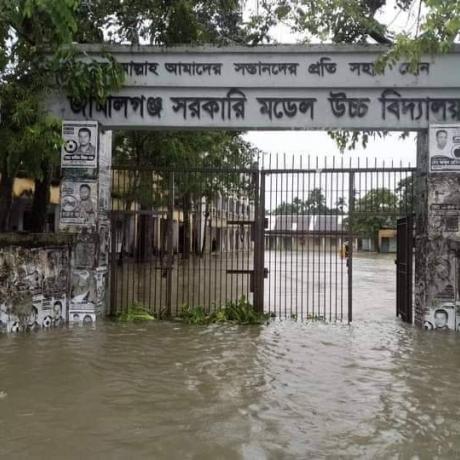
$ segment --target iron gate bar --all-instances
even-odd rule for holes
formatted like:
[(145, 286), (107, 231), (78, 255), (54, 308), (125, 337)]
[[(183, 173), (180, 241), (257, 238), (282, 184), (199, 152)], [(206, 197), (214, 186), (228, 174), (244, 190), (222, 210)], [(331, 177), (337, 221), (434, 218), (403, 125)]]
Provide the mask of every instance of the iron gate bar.
[(375, 168), (371, 167), (359, 168), (355, 167), (343, 168), (322, 168), (318, 167), (318, 169), (313, 168), (301, 169), (303, 168), (284, 169), (278, 168), (260, 169), (265, 175), (274, 174), (320, 174), (335, 173), (339, 174), (344, 173), (387, 173), (410, 172), (410, 173), (415, 172), (415, 168), (409, 166), (407, 167), (377, 167)]
[(412, 286), (413, 264), (413, 253), (414, 239), (413, 235), (414, 221), (413, 214), (397, 220), (397, 237), (398, 241), (397, 252), (397, 257), (395, 261), (397, 267), (396, 286), (397, 290), (396, 303), (396, 316), (398, 316), (405, 322), (412, 324), (413, 318)]
[(167, 253), (167, 263), (166, 298), (167, 316), (170, 317), (172, 310), (172, 281), (174, 261), (173, 232), (174, 204), (174, 172), (170, 172), (169, 175), (168, 215)]
[(139, 215), (156, 216), (160, 216), (164, 214), (162, 213), (157, 211), (143, 210), (134, 210), (136, 211), (128, 210), (112, 210), (111, 209), (110, 214), (115, 215)]
[(352, 298), (353, 276), (353, 217), (354, 211), (355, 189), (355, 175), (353, 172), (349, 174), (349, 207), (348, 211), (349, 221), (348, 228), (349, 226), (348, 239), (348, 253), (347, 258), (348, 280), (348, 323), (352, 322), (353, 313), (352, 308)]
[[(269, 230), (264, 233), (267, 235), (277, 236), (292, 235), (297, 235), (304, 236), (302, 235), (317, 236), (342, 236), (344, 232), (338, 231), (305, 231), (285, 230), (273, 231)], [(300, 216), (313, 216), (316, 214), (303, 214), (305, 215), (298, 214), (300, 218)], [(352, 236), (354, 237), (358, 237), (360, 233), (353, 233)]]
[[(348, 173), (352, 172), (359, 173), (382, 173), (415, 172), (416, 168), (410, 166), (390, 167), (348, 167), (332, 168), (326, 167), (322, 168), (318, 166), (318, 168), (295, 168), (289, 169), (276, 167), (276, 168), (269, 167), (269, 168), (260, 167), (248, 168), (232, 168), (228, 167), (220, 168), (207, 167), (203, 168), (167, 168), (152, 166), (146, 164), (141, 166), (147, 170), (158, 171), (164, 173), (174, 173), (178, 174), (185, 173), (209, 173), (222, 174), (233, 173), (250, 174), (262, 172), (266, 175), (273, 174), (302, 174), (341, 173)], [(113, 167), (116, 170), (139, 171), (139, 166), (129, 164), (129, 165), (118, 164)]]
[(264, 273), (265, 269), (264, 262), (264, 233), (265, 211), (265, 175), (259, 171), (254, 173), (255, 191), (255, 228), (254, 251), (254, 273), (253, 277), (254, 297), (254, 309), (259, 312), (264, 312)]
[(252, 220), (227, 220), (227, 224), (232, 225), (254, 225), (256, 221)]
[(110, 226), (111, 234), (111, 240), (110, 263), (110, 274), (109, 278), (110, 286), (110, 299), (108, 311), (110, 316), (115, 316), (117, 313), (115, 302), (116, 297), (117, 276), (116, 265), (116, 249), (114, 252), (113, 247), (117, 248), (116, 230), (115, 226), (112, 221)]
[(231, 173), (235, 174), (248, 174), (248, 175), (262, 171), (262, 169), (257, 167), (246, 168), (234, 167), (204, 167), (196, 168), (192, 167), (188, 168), (174, 167), (175, 168), (161, 167), (147, 164), (137, 165), (120, 163), (113, 166), (112, 169), (119, 170), (133, 171), (138, 172), (140, 167), (144, 170), (165, 173), (175, 173), (176, 175), (185, 174), (211, 173), (218, 174), (227, 174)]

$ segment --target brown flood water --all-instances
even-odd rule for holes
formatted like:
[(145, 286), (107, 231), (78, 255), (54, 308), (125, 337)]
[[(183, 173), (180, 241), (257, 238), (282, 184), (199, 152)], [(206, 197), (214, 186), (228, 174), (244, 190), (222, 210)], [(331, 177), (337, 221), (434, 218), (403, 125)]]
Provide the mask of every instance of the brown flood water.
[(96, 330), (81, 328), (46, 331), (25, 335), (0, 336), (0, 458), (79, 459), (287, 459), (327, 458), (460, 458), (460, 335), (420, 331), (403, 324), (394, 317), (394, 288), (395, 268), (392, 257), (363, 257), (354, 261), (355, 322), (351, 325), (277, 321), (262, 327), (223, 326), (199, 327), (172, 323), (126, 324), (100, 323)]

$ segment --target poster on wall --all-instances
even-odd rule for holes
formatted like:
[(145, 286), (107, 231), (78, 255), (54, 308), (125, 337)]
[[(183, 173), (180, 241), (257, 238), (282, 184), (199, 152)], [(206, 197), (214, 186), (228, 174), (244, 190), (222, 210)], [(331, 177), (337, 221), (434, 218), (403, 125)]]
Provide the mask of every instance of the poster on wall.
[(455, 234), (459, 234), (460, 230), (460, 174), (446, 174), (441, 177), (436, 175), (430, 176), (429, 181), (428, 203), (429, 207), (429, 220), (430, 234), (444, 235), (450, 238)]
[(22, 330), (36, 331), (42, 328), (61, 327), (65, 325), (67, 321), (67, 300), (65, 295), (48, 297), (41, 294), (32, 296), (29, 314), (18, 317), (11, 308), (4, 304), (0, 304), (0, 332), (5, 330), (8, 332), (18, 332)]
[(91, 324), (95, 322), (96, 308), (96, 282), (93, 270), (73, 270), (72, 275), (72, 280), (71, 295), (69, 311), (69, 323), (76, 323)]
[(456, 330), (459, 331), (460, 331), (460, 302), (457, 301), (456, 304)]
[(442, 172), (460, 172), (460, 125), (430, 125), (429, 134), (429, 168), (431, 173)]
[(74, 267), (80, 269), (90, 269), (96, 266), (97, 250), (97, 235), (90, 233), (88, 234), (80, 234), (78, 240), (75, 244), (74, 257)]
[(107, 267), (109, 263), (111, 238), (110, 231), (110, 227), (107, 225), (100, 225), (98, 230), (99, 236), (99, 252), (98, 256), (99, 256), (98, 260), (101, 267)]
[(91, 226), (96, 224), (97, 200), (97, 185), (95, 181), (90, 181), (76, 182), (64, 180), (61, 185), (61, 198), (60, 221), (60, 226), (64, 227), (68, 225)]
[(99, 166), (101, 170), (107, 171), (110, 173), (111, 164), (112, 158), (112, 131), (108, 131), (101, 133), (100, 138)]
[(71, 293), (70, 310), (74, 309), (83, 310), (95, 310), (96, 287), (96, 283), (93, 270), (75, 270), (72, 271), (71, 288)]
[(428, 330), (456, 330), (456, 308), (453, 302), (447, 302), (438, 305), (432, 308), (430, 312), (425, 317), (424, 328)]
[(111, 179), (110, 175), (104, 174), (100, 174), (98, 182), (99, 186), (99, 199), (98, 208), (99, 216), (105, 218), (105, 220), (109, 220), (109, 214), (111, 203)]
[(107, 267), (98, 267), (96, 271), (96, 293), (97, 313), (105, 313), (106, 299), (106, 295), (107, 273)]
[(85, 310), (71, 310), (69, 314), (69, 324), (73, 324), (94, 325), (96, 321), (96, 314), (93, 312)]
[(111, 132), (103, 132), (100, 137), (100, 145), (99, 166), (98, 183), (99, 209), (98, 207), (99, 217), (108, 220), (108, 215), (111, 205), (111, 181), (112, 177), (111, 170), (112, 140), (112, 136)]
[(61, 155), (61, 166), (64, 168), (97, 168), (98, 139), (98, 123), (90, 121), (79, 122), (73, 121), (64, 121), (62, 129), (63, 145)]
[(34, 296), (33, 301), (33, 309), (31, 317), (29, 320), (29, 327), (34, 328), (43, 327), (45, 328), (53, 326), (63, 326), (67, 321), (67, 301), (65, 295), (61, 297), (53, 297), (49, 298), (42, 296)]
[[(433, 298), (430, 311), (425, 315), (424, 328), (430, 330), (436, 329), (443, 330), (455, 330), (457, 327), (457, 321), (456, 294), (457, 296), (455, 285), (456, 287), (455, 273), (450, 276), (452, 282), (445, 284), (443, 288), (439, 290)], [(450, 264), (448, 263), (443, 264), (445, 269), (447, 269), (449, 265), (455, 265), (454, 260)], [(449, 268), (446, 273), (451, 272)], [(454, 271), (455, 271), (455, 267), (451, 267)]]

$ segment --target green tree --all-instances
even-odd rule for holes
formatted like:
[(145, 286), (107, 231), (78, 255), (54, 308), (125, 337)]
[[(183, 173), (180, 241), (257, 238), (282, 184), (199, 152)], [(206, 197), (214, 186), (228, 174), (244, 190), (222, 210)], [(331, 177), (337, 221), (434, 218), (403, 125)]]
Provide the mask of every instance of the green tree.
[(369, 191), (363, 197), (356, 200), (352, 216), (347, 217), (344, 222), (345, 226), (350, 226), (350, 218), (353, 232), (361, 237), (373, 239), (376, 249), (378, 246), (378, 231), (383, 228), (396, 228), (396, 220), (399, 213), (399, 200), (395, 193), (386, 188), (377, 188)]
[(33, 201), (33, 213), (34, 230), (41, 230), (45, 221), (51, 172), (59, 162), (59, 149), (61, 141), (59, 120), (48, 115), (44, 107), (44, 100), (54, 88), (56, 75), (60, 76), (60, 87), (77, 101), (90, 96), (102, 103), (107, 96), (109, 91), (121, 87), (123, 75), (118, 65), (109, 57), (102, 63), (92, 61), (84, 62), (79, 59), (80, 55), (74, 44), (79, 29), (80, 5), (79, 0), (0, 0), (0, 140), (2, 147), (0, 151), (0, 231), (7, 231), (12, 200), (13, 178), (20, 172), (36, 180), (36, 194)]
[[(39, 218), (47, 213), (42, 212), (51, 171), (59, 162), (59, 121), (48, 117), (42, 108), (43, 99), (53, 87), (55, 74), (59, 74), (60, 89), (79, 102), (91, 97), (102, 104), (110, 91), (122, 86), (123, 73), (110, 56), (105, 56), (105, 62), (82, 61), (74, 43), (146, 43), (169, 46), (176, 44), (255, 44), (264, 39), (265, 33), (243, 25), (239, 0), (134, 0), (124, 1), (102, 0), (0, 0), (0, 97), (2, 121), (0, 127), (0, 138), (8, 140), (0, 154), (1, 193), (0, 216), (0, 229), (6, 229), (11, 202), (11, 192), (13, 180), (18, 171), (37, 180), (37, 199), (33, 202), (43, 204), (35, 214)], [(48, 132), (47, 145), (39, 149), (43, 142), (40, 138), (42, 132)], [(161, 137), (151, 133), (152, 142)]]
[[(258, 35), (242, 23), (241, 6), (239, 0), (221, 1), (176, 0), (174, 1), (158, 0), (153, 2), (133, 1), (129, 10), (123, 10), (119, 16), (114, 37), (136, 43), (140, 41), (158, 45), (172, 46), (179, 44), (202, 44), (209, 43), (220, 45), (235, 43), (245, 44), (254, 43), (263, 39), (263, 33)], [(244, 142), (239, 133), (222, 131), (192, 132), (145, 131), (136, 133), (118, 133), (116, 140), (117, 148), (116, 161), (133, 163), (139, 170), (136, 186), (137, 200), (145, 211), (158, 205), (152, 198), (152, 174), (142, 172), (142, 168), (157, 168), (161, 177), (161, 169), (170, 168), (182, 169), (207, 167), (222, 168), (248, 168), (254, 162), (257, 152), (248, 143)], [(186, 258), (191, 250), (192, 239), (190, 233), (191, 214), (196, 211), (195, 206), (205, 196), (207, 206), (218, 194), (233, 193), (244, 193), (248, 183), (238, 174), (216, 175), (198, 174), (181, 174), (176, 182), (176, 194), (184, 215), (184, 254)], [(140, 226), (141, 241), (148, 242), (152, 223), (146, 219)], [(167, 178), (163, 176), (163, 187), (167, 187)], [(200, 252), (201, 248), (195, 246), (195, 251)], [(205, 209), (205, 217), (209, 214)]]
[[(144, 211), (167, 206), (167, 191), (169, 187), (169, 175), (171, 170), (179, 170), (175, 176), (175, 189), (176, 205), (183, 211), (185, 235), (184, 240), (184, 256), (187, 257), (191, 250), (191, 214), (197, 213), (197, 206), (204, 197), (207, 206), (220, 195), (240, 195), (251, 196), (250, 179), (247, 175), (238, 173), (238, 169), (251, 167), (259, 152), (243, 139), (238, 133), (221, 131), (192, 132), (188, 131), (163, 131), (153, 133), (143, 132), (121, 133), (115, 138), (115, 164), (136, 166), (129, 181), (129, 189), (124, 191), (123, 199), (127, 209), (136, 201)], [(147, 247), (152, 229), (148, 219), (141, 219), (139, 231), (142, 244)], [(222, 169), (226, 173), (209, 173), (204, 170), (209, 168)], [(194, 250), (200, 253), (202, 248), (195, 245)], [(141, 253), (149, 256), (147, 249)]]
[(307, 198), (303, 200), (298, 197), (293, 198), (292, 202), (283, 202), (275, 208), (272, 212), (273, 215), (308, 214), (331, 214), (334, 210), (329, 209), (326, 204), (326, 198), (320, 188), (314, 188), (309, 193)]
[(308, 213), (317, 214), (329, 214), (329, 209), (326, 205), (326, 199), (321, 189), (322, 188), (313, 188), (309, 193), (308, 197), (305, 201), (305, 208)]
[(336, 202), (335, 205), (336, 206), (334, 214), (335, 213), (340, 214), (344, 214), (345, 212), (345, 208), (348, 206), (344, 197), (339, 197)]
[(415, 184), (414, 175), (412, 174), (405, 178), (400, 180), (396, 189), (396, 191), (398, 198), (398, 205), (400, 213), (400, 216), (406, 216), (413, 213), (415, 210), (414, 206), (415, 188)]
[(127, 43), (134, 44), (145, 43), (153, 45), (189, 44), (212, 43), (222, 45), (237, 43), (245, 44), (251, 41), (254, 42), (256, 36), (242, 24), (241, 2), (237, 0), (134, 0), (125, 1), (99, 0), (82, 2), (81, 13), (85, 19), (79, 26), (79, 42), (103, 42), (103, 36), (112, 43)]
[(291, 203), (282, 201), (271, 213), (274, 215), (283, 215), (304, 214), (305, 212), (305, 205), (304, 201), (297, 197), (294, 197)]
[(390, 8), (385, 0), (265, 0), (263, 4), (266, 21), (271, 23), (279, 21), (288, 22), (295, 31), (302, 33), (306, 42), (313, 37), (319, 38), (323, 41), (330, 41), (334, 43), (364, 43), (375, 42), (389, 46), (381, 64), (389, 64), (402, 57), (410, 59), (413, 64), (418, 63), (422, 54), (444, 53), (459, 39), (460, 29), (460, 0), (396, 0), (393, 10), (395, 18), (415, 11), (418, 13), (415, 30), (394, 30), (394, 20), (386, 23), (381, 20), (384, 8)]
[[(263, 0), (263, 11), (257, 20), (269, 28), (280, 22), (290, 25), (292, 30), (300, 34), (304, 42), (308, 42), (315, 38), (325, 42), (354, 44), (375, 43), (387, 46), (387, 50), (377, 62), (376, 68), (379, 72), (403, 58), (411, 63), (411, 70), (415, 72), (417, 64), (424, 54), (432, 55), (447, 52), (453, 44), (459, 42), (460, 32), (460, 0), (396, 0), (393, 9), (393, 20), (386, 23), (382, 21), (384, 9), (390, 9), (387, 1), (383, 0)], [(381, 137), (387, 134), (382, 131), (350, 131), (336, 130), (329, 133), (341, 150), (354, 149), (359, 142), (365, 147), (371, 137)], [(413, 29), (397, 30), (394, 26), (394, 19), (414, 13), (418, 15)]]

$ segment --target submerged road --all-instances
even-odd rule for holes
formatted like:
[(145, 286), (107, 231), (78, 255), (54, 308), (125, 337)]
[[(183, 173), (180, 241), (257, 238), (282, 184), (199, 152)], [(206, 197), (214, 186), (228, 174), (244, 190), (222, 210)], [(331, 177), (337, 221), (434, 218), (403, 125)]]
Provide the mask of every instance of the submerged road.
[(402, 323), (394, 317), (395, 268), (392, 257), (360, 257), (355, 260), (354, 284), (355, 304), (353, 325), (275, 321), (263, 327), (218, 326), (200, 327), (172, 323), (126, 324), (99, 324), (96, 329), (80, 328), (44, 331), (29, 335), (0, 336), (0, 458), (202, 459), (409, 458), (459, 458), (460, 452), (459, 334), (449, 332), (437, 333), (417, 330)]

